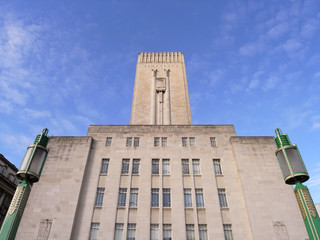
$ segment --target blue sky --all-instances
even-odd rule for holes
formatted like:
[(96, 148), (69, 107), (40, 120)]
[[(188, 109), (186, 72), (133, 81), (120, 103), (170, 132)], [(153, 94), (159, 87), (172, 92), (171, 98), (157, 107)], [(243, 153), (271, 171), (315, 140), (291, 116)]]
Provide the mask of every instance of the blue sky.
[(298, 144), (311, 178), (307, 183), (316, 202), (320, 203), (320, 164), (319, 160), (320, 128), (320, 4), (316, 0), (304, 1), (273, 0), (263, 1), (177, 1), (149, 1), (145, 0), (127, 1), (0, 1), (0, 152), (18, 167), (28, 146), (46, 126), (49, 130), (49, 135), (60, 136), (85, 136), (89, 124), (129, 124), (137, 54), (143, 52), (184, 51), (193, 124), (234, 124), (238, 136), (272, 136), (278, 127), (288, 134), (292, 142)]

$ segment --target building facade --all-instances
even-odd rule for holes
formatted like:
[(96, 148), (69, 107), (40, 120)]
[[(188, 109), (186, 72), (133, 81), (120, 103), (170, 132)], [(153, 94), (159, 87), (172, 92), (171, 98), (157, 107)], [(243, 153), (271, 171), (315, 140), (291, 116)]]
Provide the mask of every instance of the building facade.
[(39, 182), (33, 186), (16, 239), (178, 239), (191, 239), (202, 240), (211, 239), (304, 240), (308, 237), (292, 187), (285, 184), (274, 153), (276, 148), (272, 137), (237, 137), (233, 125), (192, 125), (184, 58), (183, 53), (139, 53), (138, 58), (130, 125), (90, 125), (86, 137), (51, 137), (48, 146), (50, 150)]
[(18, 169), (9, 161), (1, 154), (0, 155), (0, 227), (1, 227), (5, 217), (10, 205), (12, 199), (15, 192), (16, 188), (20, 181), (17, 180), (16, 175)]

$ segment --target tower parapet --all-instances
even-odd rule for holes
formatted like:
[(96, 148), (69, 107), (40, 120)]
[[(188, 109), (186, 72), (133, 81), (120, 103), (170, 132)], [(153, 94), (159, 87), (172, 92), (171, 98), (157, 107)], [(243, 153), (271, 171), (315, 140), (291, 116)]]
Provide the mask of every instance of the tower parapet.
[(138, 58), (138, 63), (171, 63), (184, 62), (183, 52), (151, 52), (149, 53), (139, 53)]

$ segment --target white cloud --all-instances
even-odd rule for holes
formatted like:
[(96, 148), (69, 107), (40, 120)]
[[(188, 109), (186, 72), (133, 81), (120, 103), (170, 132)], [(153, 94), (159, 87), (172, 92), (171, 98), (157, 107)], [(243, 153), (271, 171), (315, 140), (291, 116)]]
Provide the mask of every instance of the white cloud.
[(28, 116), (29, 120), (31, 118), (39, 119), (37, 118), (50, 118), (52, 116), (50, 112), (45, 110), (41, 110), (31, 109), (27, 108), (29, 109), (25, 109), (23, 114), (26, 116)]
[(314, 78), (320, 78), (320, 71), (314, 74)]
[(319, 20), (315, 19), (311, 19), (305, 23), (302, 27), (301, 32), (300, 34), (304, 37), (309, 39), (313, 37), (319, 29), (319, 24), (320, 24)]
[(252, 57), (260, 53), (265, 51), (266, 47), (262, 38), (260, 38), (257, 42), (253, 42), (246, 44), (241, 47), (240, 46), (239, 53), (240, 55), (245, 56)]
[(14, 104), (22, 105), (26, 105), (29, 94), (26, 93), (21, 91), (16, 88), (13, 88), (9, 86), (8, 87), (8, 83), (4, 81), (1, 81), (0, 84), (0, 92), (3, 97), (8, 101), (13, 103)]
[(254, 79), (252, 80), (251, 80), (247, 89), (247, 91), (254, 89), (258, 87), (260, 83), (260, 80), (258, 79)]
[(263, 86), (263, 90), (266, 91), (272, 90), (277, 84), (279, 82), (279, 78), (276, 76), (272, 76), (268, 78), (265, 82)]
[(0, 112), (4, 113), (8, 113), (7, 114), (12, 112), (13, 108), (12, 104), (8, 101), (1, 99), (0, 100)]
[(312, 128), (312, 130), (319, 130), (320, 128), (320, 122), (315, 122), (317, 123), (313, 123)]
[(272, 39), (277, 39), (281, 37), (289, 31), (289, 27), (288, 23), (284, 22), (286, 23), (281, 23), (273, 27), (268, 31), (266, 35), (268, 35), (266, 36)]
[(295, 53), (296, 52), (302, 49), (303, 45), (299, 40), (295, 39), (288, 39), (282, 46), (285, 51), (289, 54)]
[(224, 70), (220, 69), (217, 69), (213, 71), (208, 74), (207, 73), (208, 77), (210, 86), (214, 86), (223, 78), (224, 74)]
[(13, 150), (19, 152), (19, 153), (23, 153), (27, 148), (27, 146), (33, 143), (34, 139), (31, 138), (23, 135), (15, 134), (11, 135), (3, 133), (0, 133), (0, 135), (1, 141)]

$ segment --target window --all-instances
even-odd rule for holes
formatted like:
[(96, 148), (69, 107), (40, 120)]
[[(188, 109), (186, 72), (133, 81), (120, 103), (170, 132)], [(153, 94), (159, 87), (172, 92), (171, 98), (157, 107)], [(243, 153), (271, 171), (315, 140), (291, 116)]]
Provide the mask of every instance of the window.
[(138, 195), (138, 188), (132, 188), (130, 191), (130, 201), (129, 206), (132, 207), (137, 207)]
[(152, 188), (151, 191), (151, 207), (159, 207), (159, 189), (155, 188)]
[(119, 207), (125, 207), (126, 203), (126, 195), (127, 189), (125, 188), (120, 188), (119, 191), (118, 206)]
[(162, 146), (167, 146), (167, 137), (163, 137), (162, 136), (161, 141)]
[(196, 197), (196, 206), (199, 208), (204, 207), (204, 206), (203, 190), (201, 189), (195, 189)]
[(150, 240), (159, 240), (159, 224), (151, 224), (150, 227)]
[(100, 174), (103, 175), (108, 173), (109, 159), (102, 159), (101, 170), (100, 169)]
[(222, 175), (221, 165), (220, 163), (220, 159), (213, 159), (213, 162), (215, 175)]
[(92, 223), (91, 226), (89, 240), (97, 240), (98, 238), (99, 225), (101, 224), (97, 223)]
[(1, 170), (1, 174), (4, 175), (5, 175), (7, 168), (7, 166), (2, 166)]
[(134, 146), (139, 146), (139, 137), (134, 137)]
[(182, 146), (187, 146), (187, 139), (189, 138), (185, 137), (182, 137)]
[(190, 174), (189, 167), (189, 160), (187, 159), (182, 159), (182, 174)]
[(136, 224), (128, 223), (127, 230), (127, 240), (135, 240), (136, 238), (135, 239), (136, 228)]
[(126, 142), (126, 146), (132, 146), (132, 137), (127, 137)]
[[(195, 146), (195, 137), (189, 137), (189, 146)], [(187, 146), (188, 142), (188, 137), (182, 137), (182, 146)]]
[(194, 137), (190, 137), (189, 140), (190, 146), (195, 146), (195, 138)]
[(193, 174), (194, 175), (200, 175), (200, 164), (199, 159), (192, 159)]
[(115, 233), (114, 240), (122, 240), (122, 236), (123, 232), (124, 224), (120, 223), (116, 223), (115, 228)]
[(122, 162), (122, 169), (121, 174), (129, 174), (129, 166), (130, 160), (128, 159), (123, 159)]
[(221, 208), (225, 208), (228, 207), (226, 196), (225, 189), (221, 188), (218, 188), (218, 193), (220, 206)]
[(170, 173), (170, 160), (168, 159), (163, 159), (162, 162), (162, 174), (165, 175), (169, 175)]
[(154, 140), (154, 146), (159, 146), (160, 144), (160, 138), (159, 137), (155, 137)]
[(170, 193), (170, 189), (168, 188), (164, 188), (163, 191), (163, 207), (171, 207), (171, 202)]
[(107, 137), (106, 140), (106, 146), (111, 146), (112, 141), (112, 137)]
[(192, 207), (192, 202), (191, 189), (184, 189), (184, 204), (186, 208), (188, 207)]
[(104, 192), (105, 188), (97, 188), (97, 191), (95, 205), (97, 207), (101, 207), (103, 203)]
[(159, 159), (152, 159), (152, 174), (159, 174)]
[(194, 224), (186, 224), (186, 236), (187, 238), (185, 239), (189, 240), (193, 240), (195, 239), (194, 230)]
[(172, 240), (171, 231), (171, 224), (163, 224), (163, 240)]
[(133, 159), (132, 170), (132, 174), (136, 174), (135, 175), (139, 174), (139, 171), (140, 159)]
[(207, 234), (207, 225), (205, 224), (200, 224), (198, 225), (199, 231), (199, 240), (206, 240), (208, 239)]
[(160, 139), (161, 141), (161, 146), (167, 146), (167, 137), (160, 137), (162, 138), (158, 137), (154, 137), (154, 146), (160, 146)]
[(231, 224), (223, 224), (223, 225), (225, 240), (231, 240), (233, 239), (232, 234), (232, 228)]
[(210, 137), (210, 143), (212, 147), (216, 147), (217, 146), (216, 143), (216, 138), (214, 137)]

